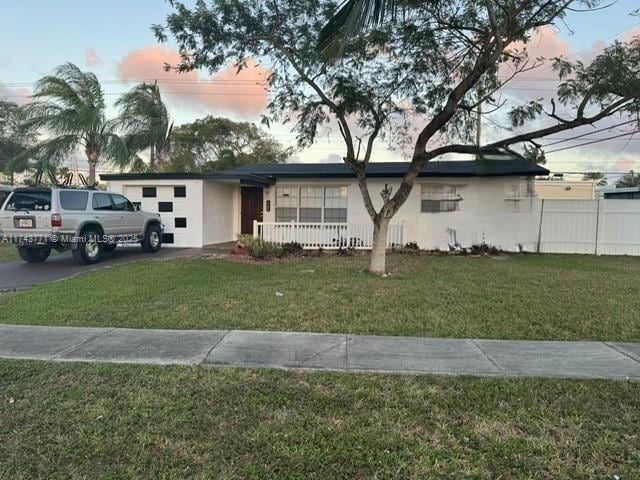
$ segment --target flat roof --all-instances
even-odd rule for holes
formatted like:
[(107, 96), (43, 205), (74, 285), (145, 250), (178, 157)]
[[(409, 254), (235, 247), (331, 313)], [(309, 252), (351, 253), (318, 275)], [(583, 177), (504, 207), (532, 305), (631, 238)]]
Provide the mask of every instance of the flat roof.
[[(180, 180), (184, 179), (238, 180), (242, 183), (273, 184), (277, 179), (288, 178), (355, 178), (355, 173), (345, 163), (286, 163), (284, 164), (253, 165), (217, 172), (192, 172), (132, 173), (102, 174), (100, 178), (105, 181), (114, 180)], [(549, 170), (521, 158), (514, 157), (502, 160), (443, 161), (428, 162), (418, 176), (425, 177), (536, 176), (549, 174)], [(373, 162), (368, 165), (366, 173), (369, 178), (397, 178), (405, 175), (410, 162)]]

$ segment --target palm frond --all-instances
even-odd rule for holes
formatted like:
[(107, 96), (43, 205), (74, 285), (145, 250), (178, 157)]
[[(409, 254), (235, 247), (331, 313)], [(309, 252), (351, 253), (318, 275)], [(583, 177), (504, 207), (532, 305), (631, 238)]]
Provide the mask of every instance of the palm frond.
[(346, 0), (321, 31), (319, 37), (317, 49), (324, 58), (330, 60), (341, 56), (347, 43), (350, 38), (363, 32), (365, 28), (378, 25), (389, 15), (395, 15), (400, 0)]

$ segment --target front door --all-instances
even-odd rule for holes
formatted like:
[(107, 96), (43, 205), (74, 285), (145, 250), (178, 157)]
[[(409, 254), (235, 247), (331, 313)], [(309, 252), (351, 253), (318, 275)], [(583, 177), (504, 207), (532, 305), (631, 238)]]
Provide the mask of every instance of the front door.
[(253, 224), (254, 220), (262, 222), (263, 218), (263, 187), (241, 187), (241, 234), (253, 234)]

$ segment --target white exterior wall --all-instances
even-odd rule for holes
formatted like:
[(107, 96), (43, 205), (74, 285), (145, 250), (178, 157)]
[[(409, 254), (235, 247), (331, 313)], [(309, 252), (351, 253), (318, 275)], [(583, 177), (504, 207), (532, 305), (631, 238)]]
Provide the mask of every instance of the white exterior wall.
[[(404, 224), (404, 242), (416, 242), (421, 248), (447, 250), (454, 239), (465, 248), (482, 242), (509, 251), (536, 251), (539, 222), (539, 200), (532, 198), (517, 201), (507, 200), (509, 188), (525, 181), (528, 177), (508, 176), (504, 177), (434, 178), (419, 178), (405, 203), (394, 217), (392, 223)], [(348, 186), (347, 221), (353, 225), (369, 225), (371, 220), (365, 208), (357, 182), (353, 179), (324, 180), (288, 179), (279, 181), (276, 185), (265, 189), (264, 222), (275, 222), (276, 186), (303, 186), (307, 185)], [(421, 213), (421, 184), (435, 184), (456, 185), (462, 199), (457, 212)], [(400, 182), (396, 179), (369, 179), (369, 187), (376, 209), (382, 205), (380, 193), (386, 182), (396, 191)], [(265, 206), (268, 199), (272, 205), (269, 212)]]
[[(122, 180), (120, 181), (110, 181), (109, 190), (124, 194), (131, 202), (139, 202), (143, 211), (155, 213), (160, 213), (165, 233), (174, 234), (174, 244), (165, 243), (163, 247), (192, 247), (199, 248), (203, 246), (203, 207), (204, 203), (203, 192), (203, 180)], [(142, 187), (157, 187), (157, 198), (142, 198)], [(158, 212), (158, 202), (173, 202), (173, 212)], [(186, 198), (174, 198), (174, 186), (184, 186), (186, 190)], [(187, 218), (187, 228), (175, 228), (173, 220), (177, 217)]]
[(204, 245), (216, 243), (228, 242), (235, 240), (240, 229), (239, 226), (240, 218), (239, 214), (240, 210), (240, 187), (236, 184), (227, 184), (218, 182), (204, 181), (203, 186), (203, 241)]

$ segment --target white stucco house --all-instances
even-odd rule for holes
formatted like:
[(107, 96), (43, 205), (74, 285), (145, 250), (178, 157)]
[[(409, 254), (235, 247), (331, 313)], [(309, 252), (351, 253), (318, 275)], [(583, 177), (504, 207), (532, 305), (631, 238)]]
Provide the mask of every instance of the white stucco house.
[[(272, 241), (297, 241), (309, 248), (335, 248), (348, 245), (364, 249), (371, 245), (372, 225), (364, 206), (354, 173), (344, 164), (303, 164), (253, 165), (237, 169), (208, 173), (117, 173), (101, 175), (101, 180), (107, 182), (110, 190), (122, 193), (146, 211), (159, 212), (165, 226), (165, 246), (198, 247), (235, 240), (239, 234), (255, 234)], [(453, 243), (466, 247), (483, 242), (510, 251), (534, 251), (538, 240), (539, 212), (534, 180), (536, 176), (549, 174), (547, 170), (517, 156), (498, 160), (430, 162), (422, 171), (409, 198), (392, 221), (388, 244), (399, 245), (414, 242), (425, 249), (448, 249)], [(372, 198), (380, 206), (379, 192), (388, 184), (396, 189), (407, 167), (404, 162), (370, 163), (367, 172)]]

